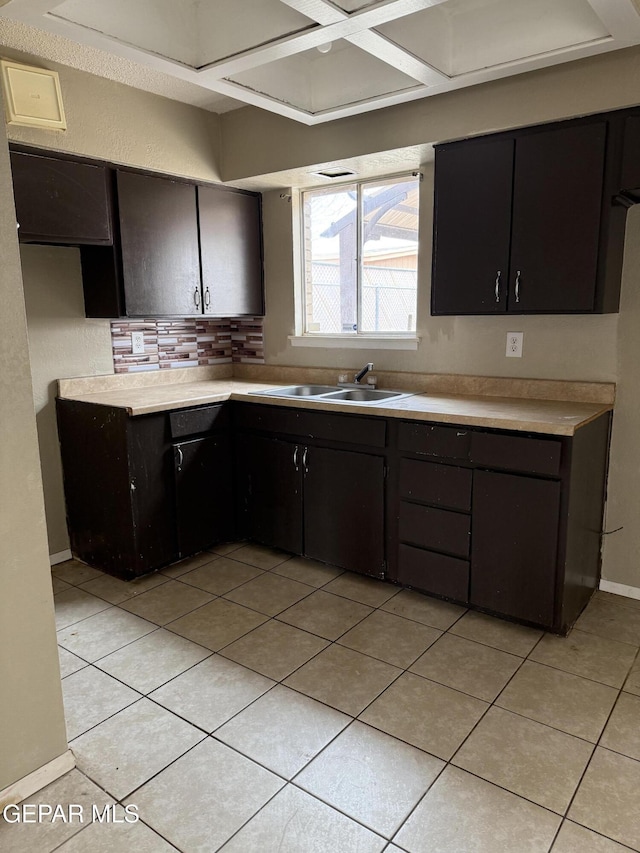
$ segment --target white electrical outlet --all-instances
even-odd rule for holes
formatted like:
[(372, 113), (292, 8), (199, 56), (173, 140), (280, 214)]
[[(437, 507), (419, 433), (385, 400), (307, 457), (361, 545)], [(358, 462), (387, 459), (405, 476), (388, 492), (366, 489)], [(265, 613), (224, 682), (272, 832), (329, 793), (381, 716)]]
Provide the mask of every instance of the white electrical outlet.
[(507, 332), (506, 355), (508, 357), (522, 357), (523, 351), (523, 332)]
[(144, 354), (145, 350), (144, 338), (144, 334), (141, 330), (137, 332), (132, 332), (131, 337), (132, 350), (132, 354)]

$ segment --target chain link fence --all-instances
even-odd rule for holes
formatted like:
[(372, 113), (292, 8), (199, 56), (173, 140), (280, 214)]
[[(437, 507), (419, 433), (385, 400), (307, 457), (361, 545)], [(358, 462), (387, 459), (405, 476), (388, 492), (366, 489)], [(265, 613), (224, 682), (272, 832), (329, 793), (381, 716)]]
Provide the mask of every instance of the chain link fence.
[[(365, 266), (362, 271), (362, 332), (415, 332), (417, 283), (416, 270), (384, 267)], [(338, 264), (312, 263), (311, 268), (312, 278), (309, 296), (311, 301), (314, 330), (330, 334), (342, 332), (340, 270)]]

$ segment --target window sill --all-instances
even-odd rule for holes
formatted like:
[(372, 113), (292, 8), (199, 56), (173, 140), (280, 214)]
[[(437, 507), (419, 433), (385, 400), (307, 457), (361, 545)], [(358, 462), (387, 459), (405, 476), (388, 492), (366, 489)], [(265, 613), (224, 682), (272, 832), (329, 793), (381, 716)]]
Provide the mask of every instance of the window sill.
[(374, 350), (417, 350), (420, 342), (420, 337), (384, 337), (360, 335), (356, 336), (338, 335), (289, 335), (290, 346), (299, 347), (318, 347), (342, 349), (352, 348)]

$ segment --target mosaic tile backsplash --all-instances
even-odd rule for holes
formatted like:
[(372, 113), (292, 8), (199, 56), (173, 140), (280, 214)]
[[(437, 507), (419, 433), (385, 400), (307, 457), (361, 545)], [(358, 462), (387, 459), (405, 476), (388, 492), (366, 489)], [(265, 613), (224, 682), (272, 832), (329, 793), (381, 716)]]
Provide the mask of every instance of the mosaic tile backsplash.
[[(204, 318), (120, 320), (111, 322), (112, 349), (115, 373), (130, 373), (163, 369), (193, 367), (221, 363), (264, 363), (263, 328), (263, 318), (243, 317), (239, 318), (208, 319)], [(144, 333), (145, 354), (132, 354), (131, 334), (136, 330)]]

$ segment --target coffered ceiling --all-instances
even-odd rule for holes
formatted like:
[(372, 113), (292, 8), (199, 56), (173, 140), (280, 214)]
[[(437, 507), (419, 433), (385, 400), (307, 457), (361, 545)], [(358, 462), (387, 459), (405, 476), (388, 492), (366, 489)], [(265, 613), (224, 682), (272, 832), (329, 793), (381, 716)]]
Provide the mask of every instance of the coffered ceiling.
[(208, 108), (219, 111), (249, 103), (310, 125), (640, 43), (640, 16), (633, 0), (335, 0), (99, 0), (0, 0), (0, 18), (60, 37), (87, 50), (100, 51), (181, 82), (180, 98), (203, 106), (203, 90), (212, 93)]

